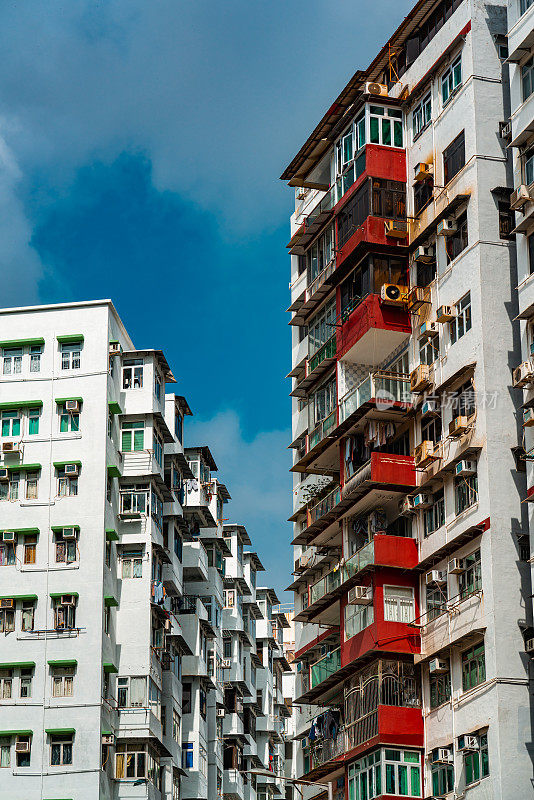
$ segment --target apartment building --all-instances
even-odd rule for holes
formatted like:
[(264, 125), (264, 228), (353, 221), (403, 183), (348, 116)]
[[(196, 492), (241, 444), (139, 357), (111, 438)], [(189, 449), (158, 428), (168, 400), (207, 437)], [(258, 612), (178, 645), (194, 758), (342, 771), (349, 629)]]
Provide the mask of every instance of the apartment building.
[[(529, 298), (531, 184), (533, 10), (525, 0), (513, 0), (513, 12), (502, 2), (489, 4), (475, 0), (420, 0), (366, 69), (359, 70), (338, 95), (281, 177), (295, 188), (295, 211), (291, 219), (291, 288), (294, 515), (295, 656), (297, 668), (294, 729), (301, 777), (333, 784), (334, 794), (356, 800), (384, 797), (510, 798), (532, 794), (532, 732), (529, 688), (532, 623), (528, 497), (532, 369), (529, 365), (533, 300)], [(515, 242), (520, 281), (518, 305)]]
[[(263, 631), (257, 640), (255, 625), (263, 613), (256, 599), (256, 573), (263, 569), (244, 526), (224, 524), (230, 493), (220, 478), (210, 446), (184, 447), (184, 425), (191, 412), (185, 397), (164, 392), (175, 380), (162, 350), (136, 350), (110, 300), (0, 310), (0, 513), (1, 619), (0, 668), (0, 800), (20, 800), (149, 798), (153, 800), (256, 800), (257, 785), (251, 769), (282, 769), (279, 732), (271, 718), (257, 736), (255, 719), (265, 712), (260, 687), (276, 687), (279, 678), (275, 650), (277, 616), (270, 606), (264, 608)], [(274, 708), (278, 697), (273, 688), (266, 702)]]

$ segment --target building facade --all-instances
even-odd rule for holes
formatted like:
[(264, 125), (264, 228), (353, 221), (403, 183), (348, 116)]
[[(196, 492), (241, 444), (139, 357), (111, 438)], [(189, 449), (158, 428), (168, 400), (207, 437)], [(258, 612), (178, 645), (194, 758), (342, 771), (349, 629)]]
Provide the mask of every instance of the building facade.
[[(255, 800), (280, 794), (275, 776), (284, 769), (282, 737), (274, 715), (281, 685), (275, 610), (256, 596), (256, 573), (263, 568), (243, 525), (225, 525), (225, 505), (231, 498), (208, 446), (184, 447), (184, 422), (191, 413), (185, 397), (164, 392), (175, 380), (162, 351), (136, 349), (110, 301), (0, 310), (0, 417), (0, 551), (1, 581), (0, 614), (0, 799), (18, 800), (147, 798), (160, 800)], [(272, 788), (262, 789), (250, 769), (272, 769)], [(272, 589), (262, 589), (261, 598), (273, 597)]]
[(532, 794), (532, 732), (529, 685), (532, 613), (528, 516), (530, 392), (532, 369), (525, 365), (531, 354), (530, 233), (532, 166), (532, 8), (522, 0), (510, 11), (504, 2), (489, 4), (476, 0), (420, 0), (368, 67), (349, 81), (281, 176), (295, 189), (296, 202), (291, 221), (291, 289), (294, 510), (294, 563), (296, 688), (294, 729), (299, 775), (334, 784), (334, 794), (354, 800), (387, 797), (513, 798)]

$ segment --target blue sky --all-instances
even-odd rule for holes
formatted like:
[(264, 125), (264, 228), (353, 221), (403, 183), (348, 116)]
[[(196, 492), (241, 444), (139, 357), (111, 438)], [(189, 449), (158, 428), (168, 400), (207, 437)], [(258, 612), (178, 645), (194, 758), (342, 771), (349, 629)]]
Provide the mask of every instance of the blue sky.
[(364, 0), (263, 0), (197, 0), (187, 3), (177, 0), (35, 3), (22, 0), (0, 8), (0, 46), (4, 58), (0, 75), (0, 269), (2, 276), (2, 306), (111, 297), (138, 347), (163, 348), (178, 379), (177, 391), (186, 395), (195, 414), (186, 431), (188, 443), (209, 443), (234, 500), (227, 508), (233, 520), (245, 523), (265, 564), (271, 571), (270, 582), (280, 591), (290, 582), (291, 563), (289, 514), (291, 505), (289, 387), (290, 338), (285, 310), (289, 304), (288, 222), (293, 195), (277, 178), (346, 81), (359, 68), (364, 68), (408, 11), (410, 3), (379, 0), (371, 16)]

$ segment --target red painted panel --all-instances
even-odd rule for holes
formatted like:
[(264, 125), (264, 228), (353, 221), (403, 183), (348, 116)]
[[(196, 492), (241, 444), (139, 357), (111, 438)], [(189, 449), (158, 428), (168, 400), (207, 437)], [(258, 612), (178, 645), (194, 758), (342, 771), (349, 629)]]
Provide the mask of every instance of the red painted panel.
[(411, 322), (409, 313), (402, 308), (383, 304), (378, 294), (370, 294), (352, 311), (347, 321), (337, 331), (337, 355), (339, 359), (371, 328), (395, 331), (410, 334), (411, 330)]
[(401, 747), (420, 748), (424, 747), (424, 726), (421, 708), (414, 708), (387, 706), (378, 706), (378, 734), (365, 742), (344, 754), (343, 758), (344, 762), (350, 762), (364, 753), (385, 745), (392, 745)]
[(369, 143), (366, 147), (366, 167), (364, 171), (352, 185), (334, 207), (334, 214), (337, 214), (368, 177), (372, 177), (403, 182), (405, 184), (407, 180), (406, 157), (406, 151)]
[(338, 252), (336, 259), (336, 269), (338, 269), (349, 255), (363, 242), (379, 245), (393, 247), (406, 247), (408, 243), (408, 238), (402, 239), (398, 239), (386, 236), (384, 218), (369, 216), (342, 247)]
[(377, 452), (371, 453), (371, 480), (381, 483), (396, 484), (404, 486), (417, 486), (417, 481), (413, 457)]
[(409, 569), (413, 569), (418, 564), (418, 550), (416, 541), (411, 538), (386, 535), (376, 535), (374, 539), (375, 563), (382, 565)]

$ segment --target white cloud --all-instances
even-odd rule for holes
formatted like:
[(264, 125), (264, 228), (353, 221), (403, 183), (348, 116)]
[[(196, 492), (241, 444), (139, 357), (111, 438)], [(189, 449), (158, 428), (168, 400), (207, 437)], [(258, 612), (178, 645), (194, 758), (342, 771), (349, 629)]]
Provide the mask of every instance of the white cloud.
[[(230, 521), (244, 524), (252, 540), (252, 547), (256, 550), (269, 573), (264, 578), (280, 592), (291, 582), (292, 556), (290, 545), (292, 526), (286, 521), (291, 512), (291, 479), (289, 471), (291, 461), (287, 445), (290, 440), (290, 430), (261, 431), (248, 442), (243, 435), (238, 415), (232, 411), (224, 411), (207, 420), (188, 420), (185, 435), (186, 445), (191, 446), (208, 444), (219, 469), (217, 476), (227, 487), (233, 499), (225, 506), (225, 515)], [(264, 576), (259, 575), (259, 584), (263, 584)]]

